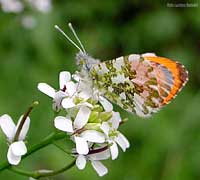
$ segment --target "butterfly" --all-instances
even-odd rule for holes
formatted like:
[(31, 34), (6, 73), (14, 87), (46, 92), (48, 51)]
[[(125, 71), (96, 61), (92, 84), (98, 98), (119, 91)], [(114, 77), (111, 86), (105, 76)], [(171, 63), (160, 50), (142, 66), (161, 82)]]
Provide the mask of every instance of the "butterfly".
[(180, 90), (184, 87), (188, 80), (188, 72), (185, 67), (181, 64), (170, 59), (163, 57), (158, 56), (153, 53), (137, 54), (133, 54), (126, 56), (122, 56), (114, 59), (101, 62), (98, 60), (93, 58), (87, 54), (71, 23), (68, 24), (75, 37), (79, 43), (80, 47), (65, 34), (57, 25), (55, 26), (73, 45), (79, 49), (79, 53), (76, 54), (77, 64), (81, 67), (81, 71), (83, 75), (91, 80), (92, 86), (96, 88), (100, 93), (103, 96), (110, 101), (116, 104), (125, 110), (129, 112), (134, 113), (142, 117), (148, 117), (155, 112), (159, 110), (174, 99)]

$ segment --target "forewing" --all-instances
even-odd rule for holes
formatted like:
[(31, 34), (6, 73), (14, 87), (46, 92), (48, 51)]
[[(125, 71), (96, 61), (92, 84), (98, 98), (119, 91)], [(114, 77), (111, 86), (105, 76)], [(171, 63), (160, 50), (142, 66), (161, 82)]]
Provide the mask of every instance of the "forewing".
[(158, 57), (153, 54), (147, 54), (141, 55), (133, 54), (125, 57), (121, 57), (98, 64), (92, 67), (90, 71), (90, 74), (94, 80), (94, 85), (100, 92), (104, 96), (111, 101), (115, 103), (127, 111), (136, 113), (138, 115), (143, 117), (147, 117), (158, 110), (164, 105), (171, 101), (177, 93), (185, 84), (188, 79), (188, 74), (184, 67), (178, 63), (165, 58)]

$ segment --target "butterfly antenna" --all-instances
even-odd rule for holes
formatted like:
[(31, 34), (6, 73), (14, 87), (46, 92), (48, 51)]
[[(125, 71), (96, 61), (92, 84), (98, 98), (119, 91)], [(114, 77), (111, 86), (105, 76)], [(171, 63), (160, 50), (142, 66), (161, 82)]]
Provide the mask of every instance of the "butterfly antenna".
[[(83, 48), (83, 49), (81, 49), (83, 47), (81, 46), (81, 48), (58, 25), (53, 26), (56, 28), (60, 33), (63, 34), (66, 39), (74, 45), (78, 50), (82, 52), (85, 52), (85, 49)], [(80, 45), (82, 45), (81, 43)], [(71, 29), (71, 28), (70, 28)], [(75, 35), (75, 34), (74, 34)], [(76, 36), (75, 36), (76, 37)], [(80, 40), (79, 41), (80, 41)]]
[(86, 51), (83, 45), (80, 40), (80, 39), (76, 33), (71, 23), (68, 23), (68, 25), (70, 29), (74, 35), (79, 44), (82, 49), (83, 52), (86, 53)]

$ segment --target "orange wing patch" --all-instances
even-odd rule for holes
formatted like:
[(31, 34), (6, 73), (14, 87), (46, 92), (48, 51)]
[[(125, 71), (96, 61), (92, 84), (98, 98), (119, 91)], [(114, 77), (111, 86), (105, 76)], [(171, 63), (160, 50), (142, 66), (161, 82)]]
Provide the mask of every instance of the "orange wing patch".
[(150, 61), (163, 65), (166, 68), (172, 73), (174, 79), (174, 83), (168, 95), (164, 99), (162, 103), (162, 105), (168, 104), (176, 95), (182, 88), (186, 83), (188, 80), (188, 72), (183, 65), (177, 62), (175, 62), (167, 58), (160, 57), (154, 56), (145, 56), (144, 59)]

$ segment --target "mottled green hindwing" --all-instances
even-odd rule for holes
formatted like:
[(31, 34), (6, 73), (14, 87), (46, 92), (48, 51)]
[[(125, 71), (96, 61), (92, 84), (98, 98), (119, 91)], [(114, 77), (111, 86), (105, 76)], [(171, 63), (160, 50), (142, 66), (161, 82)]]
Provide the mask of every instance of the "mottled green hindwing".
[[(90, 70), (90, 74), (92, 77), (94, 81), (94, 85), (106, 98), (120, 106), (122, 108), (130, 112), (138, 113), (141, 117), (147, 115), (148, 117), (149, 112), (144, 103), (142, 107), (137, 107), (142, 105), (138, 104), (136, 99), (140, 98), (139, 95), (143, 92), (143, 88), (138, 85), (133, 83), (132, 80), (136, 78), (136, 72), (131, 70), (131, 65), (129, 61), (129, 56), (124, 56), (126, 57), (121, 57), (101, 63), (96, 65)], [(141, 112), (138, 112), (137, 108), (139, 108)], [(149, 70), (150, 72), (151, 68), (149, 65)]]

